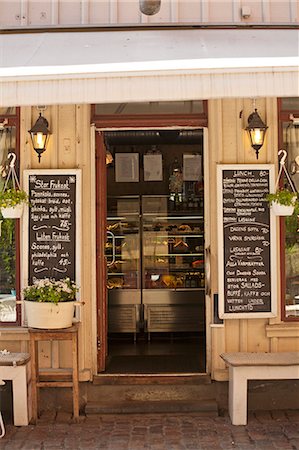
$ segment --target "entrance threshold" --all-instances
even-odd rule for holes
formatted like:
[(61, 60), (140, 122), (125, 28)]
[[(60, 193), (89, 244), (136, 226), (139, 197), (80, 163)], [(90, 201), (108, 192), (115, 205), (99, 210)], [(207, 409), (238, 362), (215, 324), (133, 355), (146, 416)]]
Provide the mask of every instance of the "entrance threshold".
[(94, 375), (93, 380), (93, 385), (121, 385), (125, 384), (130, 385), (134, 385), (141, 384), (139, 385), (158, 384), (177, 384), (175, 385), (184, 384), (211, 384), (211, 377), (206, 373), (186, 373), (182, 374), (180, 373), (158, 374), (109, 374), (104, 373), (100, 374)]

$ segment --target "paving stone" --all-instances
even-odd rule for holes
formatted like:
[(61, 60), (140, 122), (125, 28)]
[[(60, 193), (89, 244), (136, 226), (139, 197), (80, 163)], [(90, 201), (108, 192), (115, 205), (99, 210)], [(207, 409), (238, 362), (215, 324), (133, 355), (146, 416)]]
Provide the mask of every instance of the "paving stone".
[(172, 414), (107, 415), (83, 416), (78, 423), (72, 422), (69, 414), (57, 413), (44, 413), (36, 425), (31, 425), (27, 427), (15, 427), (8, 424), (6, 435), (0, 441), (0, 450), (124, 450), (291, 450), (299, 449), (299, 428), (298, 421), (299, 415), (296, 411), (278, 412), (259, 411), (249, 416), (248, 426), (233, 426), (227, 414), (222, 417), (212, 418), (202, 417), (194, 413)]

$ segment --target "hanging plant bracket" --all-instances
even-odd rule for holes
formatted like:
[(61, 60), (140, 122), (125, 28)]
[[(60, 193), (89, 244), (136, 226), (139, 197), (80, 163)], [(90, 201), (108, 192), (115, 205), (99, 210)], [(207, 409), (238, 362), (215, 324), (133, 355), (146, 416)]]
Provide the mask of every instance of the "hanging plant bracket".
[(20, 191), (20, 186), (16, 173), (15, 168), (16, 154), (12, 152), (8, 154), (8, 159), (12, 158), (11, 159), (9, 166), (9, 171), (7, 175), (6, 179), (2, 192), (5, 192), (6, 188), (7, 189), (10, 178), (12, 181), (13, 189), (19, 189)]
[(24, 204), (28, 203), (28, 196), (25, 191), (21, 190), (20, 185), (15, 169), (16, 154), (12, 152), (8, 154), (8, 159), (11, 159), (7, 176), (2, 190), (0, 196), (1, 212), (4, 218), (19, 218), (22, 216)]
[[(271, 205), (273, 213), (278, 216), (291, 216), (294, 212), (296, 204), (298, 194), (291, 179), (285, 164), (286, 163), (287, 153), (285, 150), (279, 150), (278, 156), (282, 155), (279, 162), (280, 166), (277, 178), (275, 185), (275, 193), (271, 193), (267, 195), (267, 199)], [(284, 173), (289, 184), (292, 190), (285, 188), (279, 189), (279, 184), (281, 177)]]
[(279, 184), (280, 178), (283, 172), (284, 172), (291, 187), (293, 192), (297, 195), (297, 192), (291, 179), (287, 169), (286, 168), (285, 164), (287, 156), (287, 154), (286, 150), (279, 150), (278, 155), (279, 157), (282, 153), (282, 156), (279, 163), (280, 165), (280, 167), (278, 175), (275, 186), (275, 190), (277, 190), (279, 186)]

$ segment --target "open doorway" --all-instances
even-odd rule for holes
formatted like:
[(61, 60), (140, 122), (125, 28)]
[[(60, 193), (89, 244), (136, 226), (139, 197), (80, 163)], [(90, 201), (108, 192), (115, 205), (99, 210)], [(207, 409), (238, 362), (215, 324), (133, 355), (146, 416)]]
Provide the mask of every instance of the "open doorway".
[(170, 130), (111, 131), (103, 132), (107, 154), (107, 237), (105, 248), (107, 267), (107, 305), (108, 339), (106, 366), (106, 373), (205, 373), (206, 350), (205, 333), (205, 267), (204, 256), (205, 240), (203, 150), (203, 129), (186, 130), (182, 129)]

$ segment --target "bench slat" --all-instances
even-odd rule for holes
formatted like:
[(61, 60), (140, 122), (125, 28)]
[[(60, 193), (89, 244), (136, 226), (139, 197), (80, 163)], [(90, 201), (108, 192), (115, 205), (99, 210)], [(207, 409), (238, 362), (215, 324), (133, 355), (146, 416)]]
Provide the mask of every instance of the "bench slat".
[(29, 361), (30, 357), (29, 353), (10, 353), (6, 354), (0, 354), (0, 366), (18, 366), (26, 364)]
[(229, 365), (234, 366), (288, 366), (299, 365), (299, 352), (287, 352), (269, 353), (261, 352), (263, 353), (251, 352), (241, 352), (237, 353), (224, 353), (220, 355), (223, 360)]

